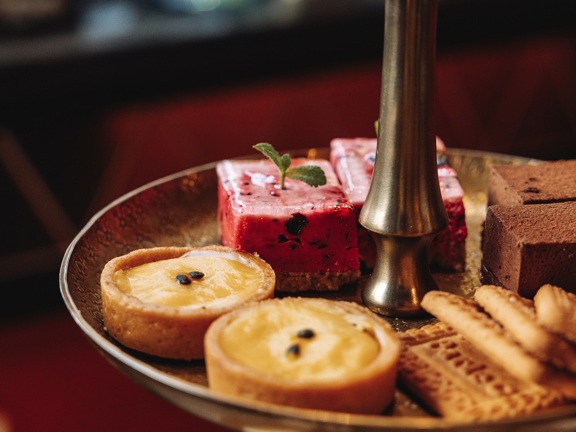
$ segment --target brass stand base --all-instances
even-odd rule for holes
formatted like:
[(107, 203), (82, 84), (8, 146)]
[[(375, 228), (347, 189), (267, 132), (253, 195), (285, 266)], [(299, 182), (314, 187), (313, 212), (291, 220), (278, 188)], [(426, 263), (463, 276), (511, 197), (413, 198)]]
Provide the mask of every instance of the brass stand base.
[(428, 249), (434, 235), (419, 237), (375, 236), (378, 250), (379, 261), (372, 275), (368, 280), (362, 292), (362, 298), (364, 305), (374, 312), (384, 316), (404, 318), (410, 318), (417, 317), (423, 314), (420, 304), (421, 299), (427, 291), (437, 289), (437, 285), (432, 277), (428, 267)]

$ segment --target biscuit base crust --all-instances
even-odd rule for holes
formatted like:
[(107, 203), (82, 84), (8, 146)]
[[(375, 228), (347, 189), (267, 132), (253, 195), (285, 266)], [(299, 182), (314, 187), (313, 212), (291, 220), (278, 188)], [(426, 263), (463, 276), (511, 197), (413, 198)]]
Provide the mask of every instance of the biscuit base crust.
[(277, 281), (276, 290), (280, 292), (293, 292), (312, 291), (337, 291), (342, 287), (346, 285), (357, 283), (361, 276), (360, 271), (349, 271), (347, 272), (319, 272), (315, 273), (305, 272), (281, 272), (277, 274)]

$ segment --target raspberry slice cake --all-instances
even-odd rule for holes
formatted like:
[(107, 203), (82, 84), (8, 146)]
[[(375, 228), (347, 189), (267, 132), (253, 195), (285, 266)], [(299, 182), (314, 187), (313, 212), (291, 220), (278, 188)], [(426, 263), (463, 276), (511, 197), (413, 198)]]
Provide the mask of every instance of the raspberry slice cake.
[[(467, 230), (463, 200), (464, 193), (458, 180), (456, 171), (449, 165), (446, 156), (446, 149), (444, 143), (436, 138), (438, 174), (442, 196), (449, 220), (448, 226), (436, 236), (430, 247), (431, 261), (432, 265), (442, 270), (457, 271), (463, 271), (465, 267), (466, 252), (465, 245)], [(344, 191), (353, 206), (358, 217), (368, 193), (373, 172), (377, 140), (366, 138), (339, 138), (332, 140), (330, 158)], [(364, 228), (358, 224), (358, 245), (360, 258), (364, 265), (369, 269), (373, 268), (375, 257), (375, 245), (370, 233)]]
[(266, 159), (258, 160), (225, 160), (218, 163), (216, 169), (218, 177), (218, 216), (223, 244), (243, 251), (256, 253), (271, 265), (277, 274), (277, 291), (336, 290), (341, 286), (357, 280), (360, 274), (357, 244), (356, 220), (353, 208), (343, 191), (328, 160), (292, 159), (292, 166), (315, 165), (321, 167), (326, 177), (326, 185), (312, 187), (302, 181), (286, 178), (284, 189), (280, 185), (278, 169), (272, 161)]

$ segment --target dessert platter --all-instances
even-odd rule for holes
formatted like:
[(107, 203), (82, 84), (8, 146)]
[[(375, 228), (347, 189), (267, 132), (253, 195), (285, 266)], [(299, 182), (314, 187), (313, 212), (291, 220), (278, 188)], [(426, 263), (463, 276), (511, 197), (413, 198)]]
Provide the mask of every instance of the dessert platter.
[[(104, 321), (101, 276), (107, 264), (118, 257), (125, 256), (134, 251), (155, 248), (199, 249), (208, 246), (220, 251), (221, 233), (218, 218), (218, 175), (215, 163), (179, 172), (146, 185), (116, 200), (95, 215), (72, 242), (65, 253), (60, 274), (60, 284), (62, 295), (72, 317), (100, 353), (117, 368), (141, 385), (186, 411), (235, 430), (264, 431), (383, 431), (482, 430), (499, 431), (572, 430), (576, 428), (576, 405), (570, 404), (504, 420), (489, 421), (451, 420), (433, 414), (400, 385), (393, 389), (393, 402), (380, 414), (355, 414), (274, 404), (236, 396), (228, 396), (209, 387), (206, 364), (203, 359), (180, 360), (163, 358), (129, 348), (110, 335)], [(449, 163), (457, 173), (464, 195), (468, 233), (465, 246), (465, 267), (460, 271), (434, 271), (433, 277), (441, 291), (469, 299), (481, 285), (482, 233), (487, 210), (489, 176), (493, 165), (516, 165), (535, 164), (539, 162), (514, 156), (468, 150), (449, 149), (446, 154)], [(361, 304), (361, 283), (329, 291), (283, 292), (279, 296), (284, 298), (309, 297), (325, 302), (347, 301)], [(437, 322), (433, 316), (425, 315), (417, 318), (385, 318), (389, 325), (397, 332), (406, 332)], [(313, 159), (329, 159), (329, 148), (290, 151), (290, 156)]]

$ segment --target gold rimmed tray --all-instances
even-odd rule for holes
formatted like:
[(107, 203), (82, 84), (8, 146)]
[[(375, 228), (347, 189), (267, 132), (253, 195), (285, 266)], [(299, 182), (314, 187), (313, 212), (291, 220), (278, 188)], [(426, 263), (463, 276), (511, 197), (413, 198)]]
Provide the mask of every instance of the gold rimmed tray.
[[(208, 388), (204, 361), (185, 362), (165, 360), (141, 354), (123, 347), (107, 335), (102, 320), (99, 276), (106, 262), (115, 257), (140, 248), (159, 246), (199, 246), (219, 243), (217, 216), (217, 178), (214, 164), (208, 164), (171, 175), (144, 186), (116, 200), (95, 215), (72, 242), (65, 253), (60, 272), (60, 290), (71, 316), (99, 351), (115, 366), (138, 383), (186, 411), (233, 429), (251, 431), (417, 431), (456, 430), (493, 431), (576, 430), (576, 406), (572, 405), (533, 416), (495, 423), (475, 424), (451, 423), (427, 413), (405, 394), (398, 390), (395, 404), (386, 415), (353, 415), (279, 406), (217, 395)], [(481, 231), (486, 209), (486, 194), (488, 177), (491, 165), (533, 163), (537, 161), (506, 155), (467, 150), (451, 149), (448, 154), (450, 162), (457, 171), (465, 193), (466, 218), (469, 231), (467, 242), (467, 270), (461, 273), (434, 273), (440, 289), (470, 297), (479, 284), (480, 248)], [(391, 324), (399, 331), (422, 325), (427, 319), (415, 320), (391, 319)], [(293, 156), (313, 154), (317, 157), (328, 157), (328, 149), (290, 151)], [(329, 296), (350, 300), (358, 300), (358, 292), (342, 292)]]

